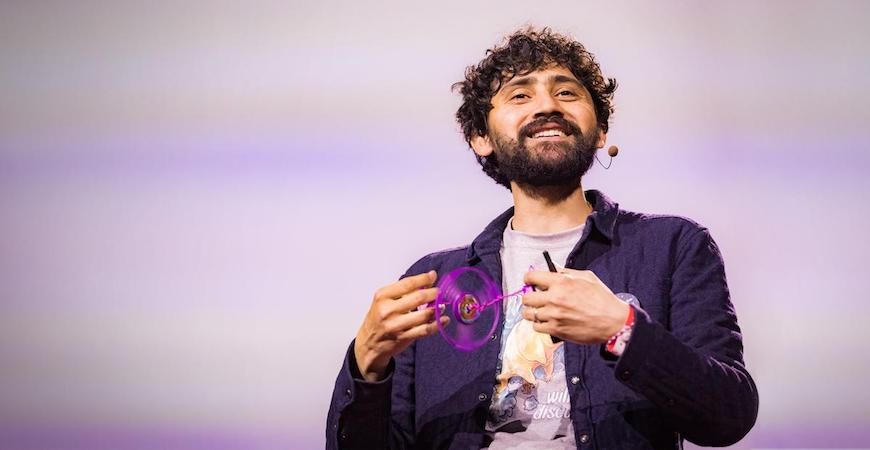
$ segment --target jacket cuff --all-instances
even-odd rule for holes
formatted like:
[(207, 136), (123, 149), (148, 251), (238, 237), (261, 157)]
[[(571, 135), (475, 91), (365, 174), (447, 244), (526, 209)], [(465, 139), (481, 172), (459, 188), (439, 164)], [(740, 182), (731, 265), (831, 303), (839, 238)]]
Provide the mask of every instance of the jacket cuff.
[(392, 382), (395, 364), (392, 358), (388, 366), (386, 378), (372, 383), (363, 379), (359, 372), (354, 355), (354, 342), (351, 342), (343, 362), (342, 369), (337, 378), (330, 409), (327, 428), (327, 449), (344, 448), (363, 448), (372, 443), (385, 439), (388, 433), (391, 412)]
[[(635, 321), (631, 333), (631, 337), (618, 359), (614, 368), (615, 376), (624, 384), (636, 391), (642, 390), (650, 377), (656, 378), (666, 374), (657, 374), (658, 363), (652, 359), (661, 357), (661, 349), (668, 346), (667, 338), (662, 327), (653, 320), (649, 316), (643, 309), (633, 307), (635, 311)], [(672, 405), (674, 401), (670, 398), (649, 398), (650, 395), (656, 396), (648, 390), (643, 390), (650, 400), (659, 405)]]
[(345, 390), (346, 405), (350, 403), (354, 403), (356, 407), (389, 411), (391, 398), (392, 380), (395, 369), (395, 360), (391, 358), (386, 370), (386, 374), (383, 379), (376, 381), (369, 381), (364, 378), (360, 372), (355, 357), (354, 347), (355, 339), (349, 346), (345, 359), (346, 374), (349, 382)]
[(700, 400), (698, 396), (710, 395), (698, 383), (703, 383), (704, 373), (700, 372), (702, 363), (696, 354), (640, 308), (636, 308), (636, 320), (632, 333), (632, 337), (614, 368), (615, 377), (628, 387), (644, 396), (660, 408), (687, 417), (691, 414), (691, 420), (701, 422), (713, 420), (708, 410), (703, 411), (698, 405)]

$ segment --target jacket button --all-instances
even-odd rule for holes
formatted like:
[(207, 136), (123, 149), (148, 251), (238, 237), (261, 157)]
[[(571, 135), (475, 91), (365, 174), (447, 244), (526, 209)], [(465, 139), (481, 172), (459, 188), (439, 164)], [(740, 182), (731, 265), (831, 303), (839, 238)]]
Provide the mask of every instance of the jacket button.
[(630, 379), (632, 374), (630, 370), (626, 369), (619, 373), (619, 378), (624, 381), (626, 381)]
[(497, 334), (492, 334), (490, 338), (492, 340), (490, 341), (495, 341), (497, 336), (495, 335)]
[(573, 376), (571, 379), (571, 383), (574, 385), (576, 385), (579, 383), (580, 379), (578, 376)]
[(482, 402), (487, 400), (487, 394), (483, 393), (480, 393), (478, 396), (478, 400)]
[(590, 441), (590, 437), (589, 434), (585, 433), (581, 433), (583, 434), (580, 434), (579, 439), (581, 444), (585, 444), (589, 442)]
[(352, 394), (351, 389), (346, 389), (345, 393), (347, 398), (351, 398)]

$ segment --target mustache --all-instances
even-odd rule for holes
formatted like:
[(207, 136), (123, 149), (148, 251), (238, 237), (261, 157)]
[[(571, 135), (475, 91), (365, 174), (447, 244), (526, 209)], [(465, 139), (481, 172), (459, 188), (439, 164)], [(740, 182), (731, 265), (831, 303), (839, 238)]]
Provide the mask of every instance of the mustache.
[(564, 118), (560, 115), (550, 115), (552, 116), (541, 117), (520, 128), (519, 135), (524, 139), (531, 136), (537, 129), (543, 127), (544, 125), (554, 123), (559, 125), (564, 131), (566, 135), (582, 135), (582, 132), (578, 126), (572, 122)]

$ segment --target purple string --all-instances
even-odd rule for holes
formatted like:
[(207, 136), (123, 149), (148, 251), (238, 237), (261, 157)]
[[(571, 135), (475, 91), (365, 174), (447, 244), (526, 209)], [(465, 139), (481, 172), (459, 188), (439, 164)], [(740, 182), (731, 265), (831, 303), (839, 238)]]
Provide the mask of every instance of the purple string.
[(512, 293), (506, 294), (496, 297), (488, 302), (485, 303), (479, 308), (484, 309), (494, 304), (504, 300), (506, 298), (521, 294), (524, 294), (532, 290), (532, 286), (528, 285), (524, 285), (522, 288)]

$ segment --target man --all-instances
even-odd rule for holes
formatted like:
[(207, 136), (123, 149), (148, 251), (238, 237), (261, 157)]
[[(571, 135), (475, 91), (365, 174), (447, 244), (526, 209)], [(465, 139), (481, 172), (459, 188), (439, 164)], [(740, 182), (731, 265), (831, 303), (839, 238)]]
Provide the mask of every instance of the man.
[[(379, 289), (339, 372), (327, 420), (328, 448), (681, 448), (683, 438), (701, 445), (724, 446), (738, 442), (754, 425), (758, 404), (756, 388), (742, 361), (742, 338), (729, 297), (721, 255), (706, 229), (687, 219), (627, 212), (598, 191), (582, 191), (581, 180), (605, 142), (616, 82), (602, 77), (598, 64), (582, 45), (547, 29), (518, 31), (466, 72), (465, 80), (457, 84), (464, 101), (456, 114), (466, 139), (486, 173), (513, 193), (514, 207), (495, 219), (469, 246), (428, 255), (413, 265), (399, 282)], [(537, 290), (504, 299), (502, 319), (488, 343), (471, 352), (458, 351), (439, 335), (433, 308), (423, 307), (437, 299), (436, 279), (465, 266), (477, 267), (493, 278), (508, 293), (530, 284)], [(544, 268), (543, 249), (562, 267), (557, 273), (529, 268)], [(450, 326), (448, 317), (441, 316), (442, 325)]]

